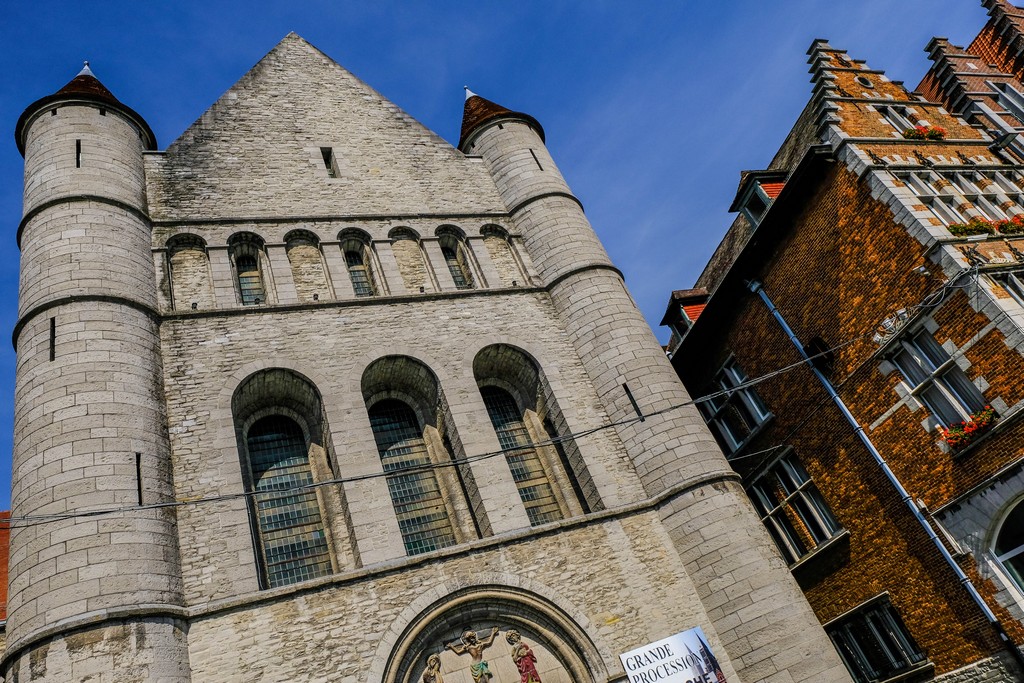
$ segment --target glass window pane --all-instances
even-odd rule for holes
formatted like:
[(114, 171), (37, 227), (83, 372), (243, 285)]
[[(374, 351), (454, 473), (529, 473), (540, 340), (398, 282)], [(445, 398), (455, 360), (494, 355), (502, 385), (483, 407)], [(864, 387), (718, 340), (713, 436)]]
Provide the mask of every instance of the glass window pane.
[(538, 452), (534, 446), (515, 401), (509, 393), (496, 387), (482, 387), (480, 390), (491, 421), (502, 449), (516, 449), (505, 452), (507, 462), (532, 526), (562, 519), (563, 514)]
[(901, 372), (907, 379), (911, 387), (916, 387), (929, 378), (929, 373), (924, 370), (919, 360), (906, 349), (902, 349), (893, 359), (894, 363)]
[(250, 469), (256, 494), (254, 498), (267, 581), (271, 588), (330, 574), (331, 564), (315, 490), (295, 490), (313, 484), (305, 439), (301, 430), (295, 422), (283, 416), (273, 416), (259, 420), (248, 430), (247, 439)]
[(391, 399), (378, 402), (369, 411), (371, 426), (387, 479), (388, 486), (407, 553), (412, 555), (454, 545), (456, 540), (443, 498), (416, 415), (410, 407), (400, 401)]
[(953, 404), (942, 390), (934, 384), (930, 384), (919, 394), (929, 411), (942, 426), (946, 426), (963, 421), (966, 417), (960, 411), (955, 408)]
[(985, 407), (985, 400), (983, 394), (970, 380), (959, 367), (953, 366), (939, 377), (939, 381), (941, 381), (959, 402), (966, 412), (972, 413)]

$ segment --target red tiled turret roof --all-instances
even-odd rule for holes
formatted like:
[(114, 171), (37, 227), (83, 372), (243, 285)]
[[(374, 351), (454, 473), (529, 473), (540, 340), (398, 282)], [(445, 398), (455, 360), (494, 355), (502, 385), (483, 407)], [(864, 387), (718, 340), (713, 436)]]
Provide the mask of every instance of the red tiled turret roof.
[(486, 123), (499, 118), (507, 118), (523, 120), (536, 130), (543, 142), (545, 137), (543, 129), (537, 120), (525, 113), (515, 112), (473, 93), (466, 87), (466, 97), (460, 137), (458, 146), (460, 150), (475, 130)]
[(102, 99), (114, 104), (119, 104), (117, 98), (98, 80), (90, 69), (88, 61), (86, 61), (83, 68), (76, 77), (55, 93), (55, 95), (90, 95), (98, 99)]
[(24, 136), (25, 130), (31, 119), (46, 107), (65, 101), (75, 100), (79, 101), (84, 100), (107, 105), (112, 109), (125, 115), (139, 127), (146, 149), (156, 149), (156, 140), (152, 131), (141, 115), (122, 103), (95, 77), (86, 61), (83, 69), (69, 82), (59, 90), (30, 104), (20, 116), (15, 128), (15, 136), (19, 151), (24, 155)]

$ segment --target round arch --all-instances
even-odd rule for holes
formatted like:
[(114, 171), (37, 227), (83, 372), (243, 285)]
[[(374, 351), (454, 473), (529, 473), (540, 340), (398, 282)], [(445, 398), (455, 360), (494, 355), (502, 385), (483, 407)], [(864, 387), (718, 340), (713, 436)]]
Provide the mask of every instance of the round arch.
[[(380, 680), (386, 683), (418, 683), (431, 655), (439, 654), (446, 661), (445, 668), (450, 671), (459, 666), (469, 667), (470, 657), (451, 651), (446, 645), (459, 642), (461, 634), (468, 631), (478, 632), (484, 641), (497, 628), (491, 655), (485, 652), (484, 659), (490, 659), (491, 670), (501, 666), (514, 669), (508, 650), (508, 634), (514, 629), (538, 656), (538, 669), (555, 666), (561, 667), (575, 683), (589, 683), (608, 679), (608, 670), (597, 646), (585, 630), (587, 620), (569, 606), (563, 606), (537, 592), (501, 581), (493, 581), (470, 586), (453, 587), (443, 586), (425, 595), (405, 610), (397, 621), (406, 625), (394, 628), (378, 647), (368, 680)], [(502, 661), (493, 657), (498, 653)], [(522, 582), (514, 579), (511, 584)]]

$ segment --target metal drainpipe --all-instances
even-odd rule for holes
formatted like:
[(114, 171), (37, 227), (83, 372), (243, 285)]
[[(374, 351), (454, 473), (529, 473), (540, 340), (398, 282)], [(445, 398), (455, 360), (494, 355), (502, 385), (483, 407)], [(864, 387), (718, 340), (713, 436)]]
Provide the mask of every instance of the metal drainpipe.
[(900, 496), (903, 503), (907, 506), (957, 577), (960, 583), (968, 592), (1011, 653), (1018, 664), (1024, 670), (1024, 656), (1007, 634), (1003, 626), (987, 604), (969, 578), (956, 562), (910, 495), (888, 465), (863, 428), (850, 411), (832, 384), (818, 368), (814, 366), (800, 341), (785, 320), (763, 288), (762, 283), (758, 281), (750, 281), (746, 284), (751, 291), (759, 296), (812, 371), (866, 448)]

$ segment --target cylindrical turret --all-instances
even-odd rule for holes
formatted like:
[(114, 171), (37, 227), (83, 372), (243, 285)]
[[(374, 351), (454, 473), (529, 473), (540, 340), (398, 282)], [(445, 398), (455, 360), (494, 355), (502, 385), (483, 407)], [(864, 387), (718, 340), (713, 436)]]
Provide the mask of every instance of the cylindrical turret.
[[(775, 670), (773, 662), (783, 659), (795, 664), (791, 653), (806, 653), (808, 657), (790, 672), (794, 681), (849, 681), (849, 676), (780, 557), (695, 407), (687, 405), (617, 429), (649, 496), (668, 495), (661, 508), (663, 519), (742, 681), (770, 676)], [(465, 153), (482, 156), (570, 336), (613, 421), (627, 420), (637, 416), (623, 385), (627, 386), (645, 414), (688, 403), (689, 397), (632, 298), (546, 148), (543, 131), (533, 117), (511, 111), (468, 92), (459, 148)], [(724, 599), (722, 594), (749, 595), (752, 600)], [(752, 651), (753, 640), (761, 650)]]
[[(154, 136), (141, 116), (118, 101), (87, 67), (63, 89), (30, 105), (19, 119), (14, 135), (25, 158), (24, 216), (18, 234), (21, 256), (19, 319), (13, 334), (17, 355), (11, 537), (6, 672), (22, 667), (35, 647), (44, 642), (54, 676), (72, 677), (67, 651), (53, 645), (66, 632), (88, 626), (98, 637), (75, 645), (90, 647), (124, 637), (126, 680), (188, 681), (182, 622), (181, 580), (174, 510), (143, 509), (139, 505), (169, 501), (173, 495), (164, 403), (155, 282), (142, 153), (155, 147)], [(122, 507), (122, 512), (89, 516), (82, 513)]]

